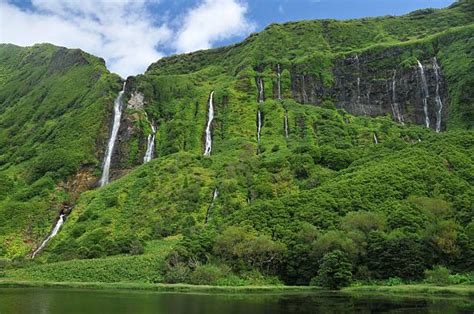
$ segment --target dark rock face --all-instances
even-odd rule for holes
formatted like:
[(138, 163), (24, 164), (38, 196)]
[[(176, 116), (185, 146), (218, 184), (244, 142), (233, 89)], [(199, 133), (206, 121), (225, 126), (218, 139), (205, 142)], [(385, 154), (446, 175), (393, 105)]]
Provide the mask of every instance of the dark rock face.
[(52, 57), (50, 64), (49, 75), (58, 72), (65, 71), (69, 68), (74, 66), (85, 65), (90, 64), (83, 55), (79, 49), (73, 49), (59, 48)]
[[(402, 49), (393, 48), (376, 53), (370, 53), (350, 56), (343, 59), (336, 59), (332, 71), (334, 79), (332, 86), (326, 88), (319, 77), (312, 75), (307, 75), (291, 70), (292, 90), (293, 97), (297, 102), (319, 105), (326, 99), (333, 100), (337, 108), (345, 109), (350, 114), (372, 116), (391, 115), (396, 121), (400, 120), (397, 114), (397, 109), (403, 121), (423, 125), (425, 124), (422, 83), (419, 67), (415, 65), (408, 67), (400, 67)], [(428, 88), (428, 115), (431, 129), (436, 127), (438, 105), (436, 101), (437, 82), (433, 57), (427, 56), (420, 61), (423, 65)], [(441, 117), (441, 129), (445, 129), (447, 117), (448, 93), (447, 86), (442, 74), (442, 64), (438, 64), (441, 68), (438, 82), (439, 94), (443, 105)]]

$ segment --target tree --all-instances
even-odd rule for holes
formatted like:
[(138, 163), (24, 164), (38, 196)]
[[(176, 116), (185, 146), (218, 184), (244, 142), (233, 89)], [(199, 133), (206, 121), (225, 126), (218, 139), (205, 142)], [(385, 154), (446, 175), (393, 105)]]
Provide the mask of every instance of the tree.
[(385, 226), (385, 217), (381, 214), (371, 212), (363, 211), (359, 211), (357, 212), (350, 212), (342, 219), (341, 226), (343, 230), (348, 231), (353, 231), (355, 230), (363, 232), (364, 234), (368, 234), (369, 232), (379, 230), (383, 230)]
[(238, 269), (250, 269), (257, 268), (268, 273), (276, 269), (276, 267), (280, 262), (286, 250), (285, 244), (277, 241), (273, 241), (268, 235), (263, 235), (257, 236), (255, 230), (251, 229), (245, 229), (241, 227), (231, 226), (226, 229), (216, 238), (216, 242), (214, 246), (214, 253), (218, 256)]
[(318, 274), (317, 281), (321, 286), (335, 290), (337, 290), (350, 284), (352, 277), (352, 271), (351, 273), (352, 266), (344, 253), (338, 250), (336, 250), (329, 253), (325, 254), (321, 261), (321, 266)]

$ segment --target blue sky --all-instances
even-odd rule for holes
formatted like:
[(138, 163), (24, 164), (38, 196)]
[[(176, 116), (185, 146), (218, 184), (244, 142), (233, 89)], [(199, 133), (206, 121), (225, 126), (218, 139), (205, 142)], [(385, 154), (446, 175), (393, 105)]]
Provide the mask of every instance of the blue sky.
[(453, 0), (63, 0), (62, 0), (0, 0), (0, 42), (7, 42), (25, 46), (46, 42), (71, 48), (79, 48), (105, 59), (109, 68), (123, 77), (143, 72), (149, 64), (166, 55), (216, 47), (241, 41), (252, 32), (260, 31), (269, 24), (308, 19), (320, 19), (324, 18), (343, 19), (385, 15), (401, 15), (420, 8), (441, 8), (452, 4)]

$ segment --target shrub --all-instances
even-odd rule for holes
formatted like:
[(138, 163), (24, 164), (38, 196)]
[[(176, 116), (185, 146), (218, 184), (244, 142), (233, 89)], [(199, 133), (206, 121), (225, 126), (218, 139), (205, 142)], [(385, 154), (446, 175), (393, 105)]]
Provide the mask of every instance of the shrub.
[(311, 282), (313, 284), (317, 283), (322, 286), (331, 289), (336, 290), (349, 285), (352, 279), (352, 275), (351, 270), (352, 266), (344, 253), (336, 249), (335, 251), (325, 254), (321, 261), (321, 267), (320, 267), (317, 279), (312, 279)]
[(390, 286), (396, 286), (404, 284), (403, 280), (401, 278), (397, 277), (391, 277), (385, 281), (385, 285)]
[(164, 277), (164, 281), (167, 283), (183, 283), (188, 281), (189, 277), (190, 270), (188, 266), (183, 263), (180, 262), (173, 265), (168, 265), (168, 267), (165, 272)]
[(224, 273), (222, 269), (215, 265), (209, 264), (205, 264), (203, 265), (198, 265), (195, 270), (191, 273), (190, 278), (190, 283), (198, 285), (211, 285), (216, 284), (218, 280), (224, 278)]
[(450, 270), (447, 268), (443, 266), (436, 266), (431, 270), (425, 270), (425, 282), (434, 284), (439, 285), (448, 285), (452, 283), (450, 279)]
[(469, 273), (467, 274), (454, 274), (449, 276), (450, 283), (453, 284), (467, 284), (471, 285), (474, 284), (474, 273)]

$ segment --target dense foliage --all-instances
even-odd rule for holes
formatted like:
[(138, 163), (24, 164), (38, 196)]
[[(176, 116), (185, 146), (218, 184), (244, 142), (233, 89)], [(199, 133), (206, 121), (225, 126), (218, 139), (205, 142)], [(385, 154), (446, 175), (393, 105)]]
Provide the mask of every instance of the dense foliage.
[[(31, 61), (20, 63), (32, 69), (2, 70), (0, 120), (0, 254), (27, 268), (8, 272), (9, 276), (46, 280), (182, 282), (223, 285), (264, 284), (302, 284), (317, 283), (336, 289), (354, 280), (422, 280), (442, 281), (447, 276), (434, 266), (442, 265), (454, 273), (474, 271), (474, 149), (472, 79), (472, 4), (462, 0), (447, 10), (422, 10), (405, 16), (343, 21), (312, 21), (273, 25), (239, 45), (167, 58), (151, 65), (146, 74), (127, 79), (127, 93), (141, 93), (145, 100), (143, 108), (126, 108), (125, 119), (134, 118), (130, 129), (140, 129), (119, 143), (117, 160), (128, 167), (138, 166), (110, 185), (82, 193), (76, 201), (68, 184), (77, 172), (86, 168), (93, 180), (99, 173), (111, 103), (120, 85), (98, 60), (80, 53), (88, 64), (45, 62), (40, 64), (62, 71), (29, 81), (20, 75), (46, 71)], [(354, 116), (335, 108), (333, 99), (324, 99), (321, 106), (303, 105), (291, 99), (291, 78), (287, 69), (281, 73), (282, 100), (273, 98), (276, 75), (265, 66), (279, 63), (318, 75), (325, 84), (333, 84), (331, 66), (339, 56), (362, 51), (370, 52), (388, 49), (403, 50), (403, 59), (377, 61), (377, 68), (393, 62), (412, 67), (417, 55), (426, 50), (440, 57), (449, 87), (451, 129), (439, 134), (421, 126), (395, 123), (391, 117)], [(60, 232), (34, 262), (21, 262), (23, 257), (46, 232), (62, 204), (75, 205)], [(21, 53), (48, 60), (62, 50), (48, 45), (23, 49), (2, 45), (1, 58), (20, 58)], [(212, 156), (202, 157), (209, 93), (215, 90)], [(138, 167), (151, 119), (158, 125), (155, 159)], [(263, 75), (266, 100), (258, 104), (256, 76)], [(171, 249), (150, 251), (150, 246), (165, 242), (175, 238)], [(262, 117), (261, 141), (257, 140), (257, 110)], [(75, 83), (68, 89), (68, 77)], [(289, 130), (286, 138), (285, 119)], [(37, 93), (39, 98), (27, 96)]]
[(31, 249), (33, 242), (44, 236), (63, 205), (71, 203), (76, 195), (71, 190), (67, 191), (67, 180), (79, 171), (93, 167), (100, 162), (95, 143), (102, 140), (103, 128), (107, 126), (107, 106), (114, 97), (113, 90), (118, 78), (108, 72), (103, 61), (78, 50), (70, 50), (45, 44), (23, 49), (13, 45), (0, 45), (0, 254), (9, 257), (26, 254)]

